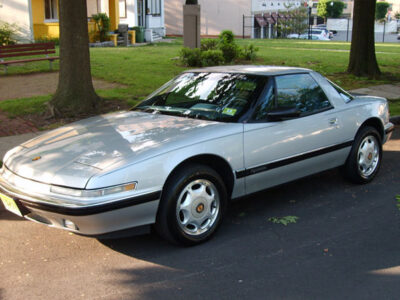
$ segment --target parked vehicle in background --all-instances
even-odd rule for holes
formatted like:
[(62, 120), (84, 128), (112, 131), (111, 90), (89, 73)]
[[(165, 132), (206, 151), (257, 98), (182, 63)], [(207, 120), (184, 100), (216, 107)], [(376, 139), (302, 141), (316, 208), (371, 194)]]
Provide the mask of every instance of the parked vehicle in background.
[[(329, 36), (329, 32), (327, 30), (319, 29), (313, 29), (310, 31), (311, 39), (314, 40), (330, 40)], [(298, 39), (308, 39), (309, 34), (308, 31), (306, 31), (301, 34), (293, 33), (288, 35), (287, 38), (293, 39), (297, 38)]]
[(313, 29), (317, 29), (324, 30), (328, 35), (331, 40), (333, 37), (333, 36), (337, 35), (337, 31), (333, 30), (328, 30), (327, 25), (323, 24), (318, 24), (320, 25), (316, 25), (312, 26)]
[[(310, 33), (312, 41), (313, 40), (323, 40), (328, 41), (330, 40), (329, 35), (329, 33), (328, 33), (323, 30), (314, 30), (316, 29), (312, 30), (311, 31)], [(305, 32), (299, 36), (299, 39), (308, 39), (308, 32)]]

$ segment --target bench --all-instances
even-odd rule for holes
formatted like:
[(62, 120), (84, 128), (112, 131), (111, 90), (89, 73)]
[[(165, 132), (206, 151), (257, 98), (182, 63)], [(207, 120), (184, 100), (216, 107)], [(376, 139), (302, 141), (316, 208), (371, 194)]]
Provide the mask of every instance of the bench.
[[(4, 65), (5, 69), (5, 74), (7, 74), (7, 67), (12, 64), (29, 62), (40, 61), (48, 60), (50, 64), (50, 70), (52, 70), (52, 62), (60, 58), (57, 56), (49, 56), (49, 54), (55, 54), (55, 43), (34, 43), (32, 44), (20, 44), (4, 46), (0, 46), (0, 65)], [(33, 56), (37, 56), (40, 55), (45, 55), (45, 57), (41, 57), (20, 59), (8, 60), (4, 60), (4, 58), (18, 57)]]

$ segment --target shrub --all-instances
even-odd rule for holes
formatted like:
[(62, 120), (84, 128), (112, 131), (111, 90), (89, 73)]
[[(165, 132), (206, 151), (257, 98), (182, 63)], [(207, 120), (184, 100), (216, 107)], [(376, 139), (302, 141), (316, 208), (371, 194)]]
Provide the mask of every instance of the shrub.
[(100, 13), (92, 15), (92, 20), (95, 22), (99, 32), (99, 38), (101, 42), (106, 41), (107, 37), (107, 33), (109, 32), (110, 28), (110, 20), (106, 13)]
[(7, 23), (3, 23), (1, 24), (0, 25), (0, 46), (11, 45), (15, 44), (17, 42), (13, 36), (16, 34), (17, 30), (15, 26), (16, 25), (11, 25)]
[(203, 39), (201, 42), (201, 50), (203, 51), (212, 50), (216, 50), (218, 46), (218, 40), (214, 39)]
[(230, 43), (234, 43), (234, 35), (232, 31), (228, 30), (225, 30), (220, 33), (219, 38), (220, 42)]
[(389, 3), (385, 2), (377, 2), (376, 4), (375, 19), (378, 20), (384, 19), (387, 13), (388, 9), (390, 5)]
[(224, 58), (223, 54), (221, 50), (207, 50), (201, 52), (201, 62), (202, 66), (213, 66), (222, 65), (224, 62)]
[(188, 66), (195, 67), (201, 67), (202, 65), (201, 50), (198, 48), (191, 49), (186, 47), (182, 49), (180, 53), (180, 58), (183, 63)]
[(242, 50), (241, 53), (240, 57), (243, 59), (253, 61), (256, 59), (257, 55), (257, 53), (256, 52), (260, 49), (251, 44), (249, 45), (245, 45)]
[(226, 63), (229, 63), (233, 61), (237, 58), (239, 57), (240, 51), (234, 40), (234, 36), (233, 32), (229, 30), (225, 30), (220, 33), (219, 38), (218, 48), (222, 51), (224, 59)]
[(224, 59), (226, 63), (229, 63), (235, 60), (239, 55), (240, 51), (239, 52), (239, 47), (235, 44), (226, 43), (222, 43), (219, 45), (219, 49), (222, 51)]
[(254, 60), (256, 57), (257, 48), (253, 45), (246, 46), (242, 49), (235, 43), (233, 31), (225, 30), (220, 34), (218, 39), (204, 39), (201, 44), (201, 48), (189, 49), (191, 48), (183, 48), (180, 53), (180, 59), (185, 65), (195, 67), (221, 65), (225, 63), (230, 63), (239, 58), (247, 60)]
[(47, 43), (52, 42), (56, 44), (54, 45), (59, 45), (59, 38), (51, 38), (47, 36), (43, 36), (37, 39), (35, 39), (35, 42), (38, 43)]

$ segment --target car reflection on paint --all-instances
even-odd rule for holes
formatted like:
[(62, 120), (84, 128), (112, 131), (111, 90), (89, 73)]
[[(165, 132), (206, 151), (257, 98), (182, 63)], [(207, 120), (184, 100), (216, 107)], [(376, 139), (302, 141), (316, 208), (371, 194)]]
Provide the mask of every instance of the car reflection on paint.
[(393, 126), (389, 121), (388, 105), (386, 99), (372, 96), (354, 97), (316, 72), (307, 69), (269, 66), (226, 66), (186, 71), (161, 87), (132, 110), (103, 115), (74, 123), (46, 133), (11, 150), (5, 155), (0, 173), (0, 197), (8, 210), (33, 221), (87, 236), (113, 235), (134, 228), (140, 232), (154, 226), (158, 233), (170, 242), (188, 245), (204, 242), (214, 234), (221, 222), (230, 200), (335, 167), (343, 166), (347, 178), (357, 183), (369, 183), (376, 175), (382, 160), (382, 146), (390, 137)]

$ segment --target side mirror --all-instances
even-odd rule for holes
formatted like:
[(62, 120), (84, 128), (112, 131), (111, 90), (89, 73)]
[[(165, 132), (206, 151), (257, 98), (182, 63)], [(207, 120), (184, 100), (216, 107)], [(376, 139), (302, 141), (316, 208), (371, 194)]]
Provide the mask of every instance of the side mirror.
[(300, 116), (301, 112), (296, 108), (279, 108), (267, 113), (267, 115), (268, 119), (272, 121), (280, 121), (286, 119), (295, 118)]

